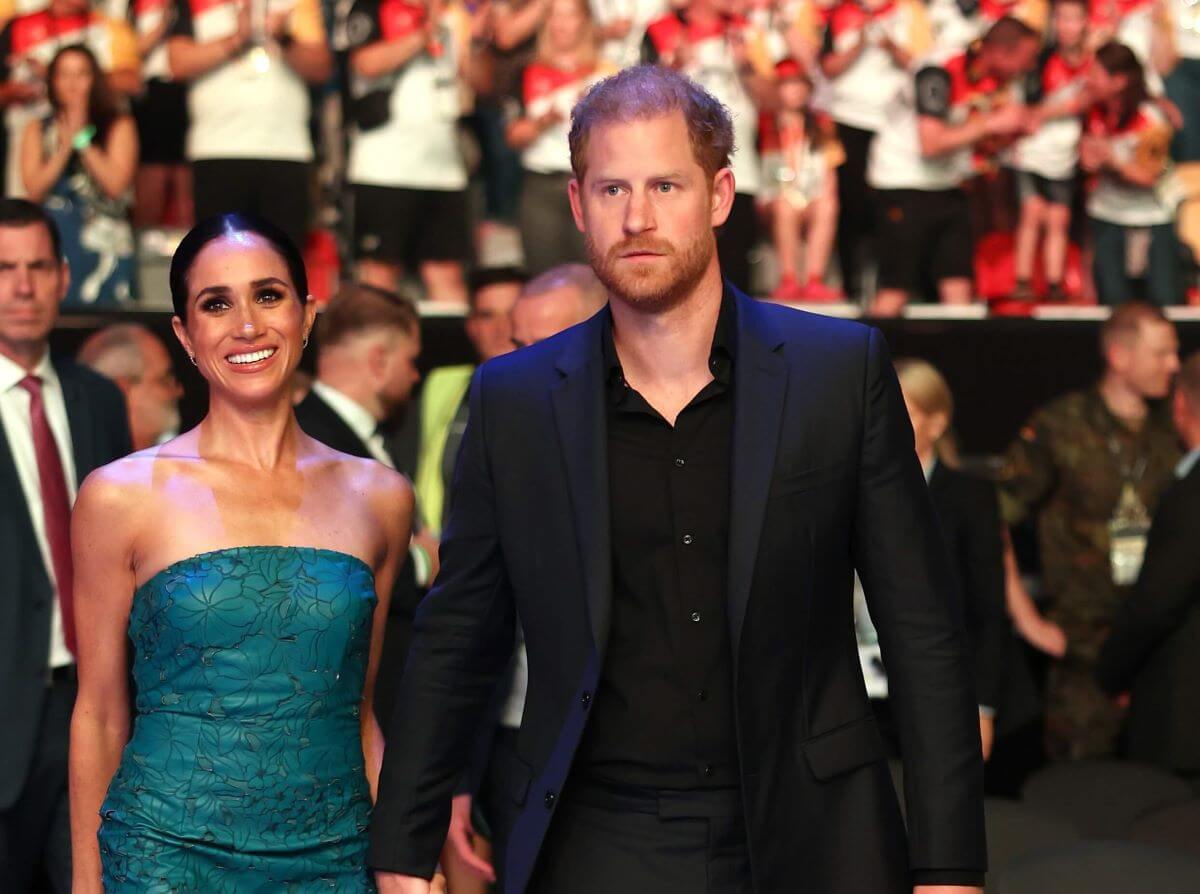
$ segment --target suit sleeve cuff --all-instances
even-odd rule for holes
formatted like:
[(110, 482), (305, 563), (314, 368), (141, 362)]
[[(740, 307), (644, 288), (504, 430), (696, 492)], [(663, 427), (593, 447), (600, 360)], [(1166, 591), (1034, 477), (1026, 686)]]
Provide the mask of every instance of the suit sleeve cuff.
[(983, 887), (986, 873), (970, 870), (948, 869), (944, 870), (914, 870), (910, 873), (913, 886), (924, 885), (945, 885), (950, 886)]
[(431, 880), (436, 871), (437, 857), (431, 863), (416, 856), (388, 846), (372, 842), (368, 855), (368, 865), (372, 871), (398, 874)]

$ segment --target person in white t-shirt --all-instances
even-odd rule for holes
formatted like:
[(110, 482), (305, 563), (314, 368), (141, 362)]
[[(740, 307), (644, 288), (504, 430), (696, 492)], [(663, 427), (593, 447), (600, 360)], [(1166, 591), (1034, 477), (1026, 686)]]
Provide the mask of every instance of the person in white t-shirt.
[(255, 213), (281, 228), (298, 247), (305, 244), (310, 218), (310, 165), (315, 155), (309, 128), (310, 107), (309, 86), (327, 81), (332, 72), (332, 57), (318, 0), (179, 0), (167, 47), (172, 76), (188, 83), (189, 129), (186, 150), (193, 172), (196, 218), (202, 219), (224, 212), (240, 211)]
[[(1161, 306), (1183, 303), (1184, 295), (1174, 224), (1175, 207), (1169, 198), (1170, 167), (1168, 154), (1173, 131), (1160, 107), (1150, 99), (1143, 68), (1134, 51), (1122, 44), (1111, 42), (1098, 49), (1089, 77), (1090, 92), (1097, 103), (1089, 114), (1080, 150), (1081, 167), (1096, 176), (1086, 204), (1093, 231), (1095, 284), (1100, 303), (1115, 306), (1141, 296)], [(1131, 279), (1144, 270), (1145, 294), (1138, 296)]]
[(349, 46), (350, 106), (353, 127), (347, 177), (353, 188), (354, 251), (361, 280), (395, 291), (406, 262), (416, 263), (430, 299), (466, 303), (467, 295), (462, 266), (471, 253), (466, 164), (460, 149), (458, 126), (467, 99), (475, 21), (461, 2), (440, 3), (423, 0), (356, 0), (347, 19), (346, 34)]
[(671, 7), (670, 0), (589, 0), (601, 44), (601, 54), (605, 61), (620, 69), (640, 64), (643, 43), (648, 25), (669, 11)]

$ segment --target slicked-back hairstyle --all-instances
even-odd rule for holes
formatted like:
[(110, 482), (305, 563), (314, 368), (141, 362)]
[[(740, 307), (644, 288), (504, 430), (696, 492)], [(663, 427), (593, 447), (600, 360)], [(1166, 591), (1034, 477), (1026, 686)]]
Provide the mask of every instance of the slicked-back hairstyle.
[(686, 122), (693, 154), (710, 180), (718, 171), (730, 165), (730, 158), (735, 149), (733, 127), (729, 111), (715, 98), (686, 76), (664, 66), (642, 65), (628, 68), (597, 83), (578, 102), (572, 111), (569, 141), (572, 168), (576, 179), (582, 182), (585, 176), (588, 141), (596, 126), (652, 119), (679, 112)]
[(143, 375), (145, 364), (142, 348), (145, 339), (157, 337), (146, 327), (137, 323), (117, 323), (99, 329), (86, 339), (75, 356), (78, 362), (112, 379), (136, 381)]
[(1139, 337), (1145, 325), (1155, 323), (1170, 323), (1160, 307), (1141, 301), (1129, 301), (1115, 308), (1108, 319), (1101, 328), (1100, 337), (1102, 350), (1106, 352), (1115, 343), (1131, 343)]
[(384, 329), (395, 329), (408, 334), (415, 334), (419, 328), (419, 315), (414, 301), (399, 293), (364, 283), (346, 283), (317, 317), (316, 330), (319, 350), (332, 347), (357, 334)]
[(1184, 395), (1193, 413), (1200, 414), (1200, 351), (1196, 351), (1187, 357), (1181, 365), (1176, 381), (1176, 386)]
[(308, 282), (306, 269), (302, 255), (290, 238), (277, 226), (255, 215), (242, 212), (215, 215), (200, 221), (184, 236), (173, 256), (169, 274), (169, 283), (174, 311), (181, 321), (187, 322), (188, 276), (197, 256), (208, 243), (219, 238), (245, 233), (256, 235), (268, 242), (284, 261), (301, 304), (308, 301)]
[(41, 206), (24, 199), (10, 198), (0, 198), (0, 228), (19, 228), (40, 225), (45, 227), (50, 238), (55, 260), (62, 260), (61, 236), (55, 222)]
[(1001, 17), (987, 30), (982, 39), (984, 45), (1001, 49), (1013, 49), (1023, 41), (1031, 39), (1040, 40), (1040, 34), (1026, 23), (1013, 16), (1006, 15)]

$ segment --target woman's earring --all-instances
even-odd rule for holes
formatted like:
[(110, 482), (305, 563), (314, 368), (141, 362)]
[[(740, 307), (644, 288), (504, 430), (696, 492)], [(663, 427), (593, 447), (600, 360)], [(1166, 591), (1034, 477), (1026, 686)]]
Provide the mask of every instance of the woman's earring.
[(195, 355), (191, 353), (188, 354), (190, 360), (193, 365), (198, 367), (197, 359)]
[(302, 341), (302, 349), (307, 348), (309, 341), (309, 336), (305, 335)]

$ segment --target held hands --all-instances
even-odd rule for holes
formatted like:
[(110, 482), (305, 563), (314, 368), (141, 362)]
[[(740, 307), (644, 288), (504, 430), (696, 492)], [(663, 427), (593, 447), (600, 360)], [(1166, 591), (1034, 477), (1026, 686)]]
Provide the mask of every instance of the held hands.
[(376, 872), (376, 883), (379, 894), (446, 894), (446, 884), (444, 876), (437, 873), (432, 881), (421, 878), (390, 873)]
[(452, 814), (447, 838), (447, 842), (453, 849), (459, 859), (473, 875), (489, 883), (495, 883), (496, 877), (492, 864), (478, 855), (474, 849), (475, 832), (471, 822), (472, 798), (470, 794), (461, 794), (452, 798)]

